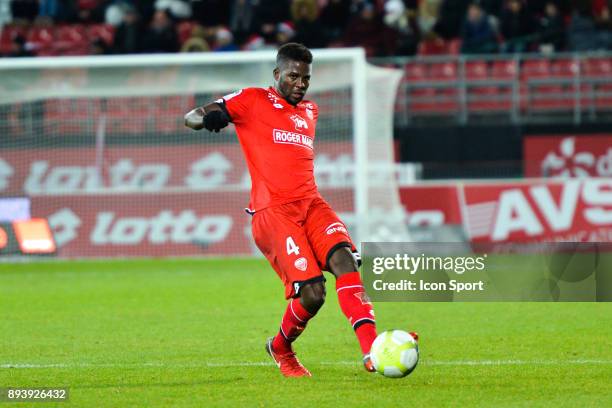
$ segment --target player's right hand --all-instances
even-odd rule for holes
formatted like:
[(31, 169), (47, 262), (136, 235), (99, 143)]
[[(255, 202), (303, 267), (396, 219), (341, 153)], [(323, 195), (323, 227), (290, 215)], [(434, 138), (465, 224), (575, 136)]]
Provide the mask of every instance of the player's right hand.
[(226, 127), (229, 123), (229, 119), (225, 113), (221, 110), (212, 110), (204, 116), (204, 127), (208, 130), (212, 132), (219, 132), (219, 130)]

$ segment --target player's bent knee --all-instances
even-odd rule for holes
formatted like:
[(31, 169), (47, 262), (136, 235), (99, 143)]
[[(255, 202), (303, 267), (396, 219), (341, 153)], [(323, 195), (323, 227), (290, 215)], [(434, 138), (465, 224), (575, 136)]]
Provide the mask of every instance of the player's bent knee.
[(323, 282), (316, 282), (314, 283), (308, 284), (302, 287), (301, 292), (301, 303), (308, 312), (315, 315), (325, 302), (326, 291), (325, 286)]
[(331, 272), (337, 277), (338, 277), (346, 273), (357, 271), (358, 269), (357, 261), (355, 259), (349, 247), (340, 247), (333, 252), (329, 259), (328, 265)]

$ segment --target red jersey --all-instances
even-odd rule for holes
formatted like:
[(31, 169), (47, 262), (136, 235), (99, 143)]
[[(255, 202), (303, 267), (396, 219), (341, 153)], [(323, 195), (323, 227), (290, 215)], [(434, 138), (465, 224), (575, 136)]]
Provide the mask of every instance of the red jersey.
[(302, 101), (296, 106), (290, 105), (272, 86), (267, 89), (259, 88), (247, 88), (225, 96), (222, 100), (236, 129), (241, 146), (244, 153), (251, 177), (252, 184), (249, 208), (254, 211), (303, 199), (319, 196), (314, 177), (314, 154), (313, 145), (318, 114), (318, 107), (314, 102)]

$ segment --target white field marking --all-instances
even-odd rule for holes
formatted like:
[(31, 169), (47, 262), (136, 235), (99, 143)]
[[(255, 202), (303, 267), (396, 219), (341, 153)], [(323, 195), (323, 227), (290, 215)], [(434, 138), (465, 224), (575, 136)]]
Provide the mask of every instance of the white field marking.
[[(183, 363), (147, 362), (143, 363), (43, 363), (39, 364), (33, 363), (4, 363), (0, 364), (0, 369), (34, 369), (57, 368), (67, 369), (76, 368), (143, 368), (152, 367), (175, 368), (198, 368), (211, 367), (220, 368), (243, 367), (274, 366), (274, 362), (205, 362)], [(478, 360), (420, 361), (419, 365), (440, 366), (505, 366), (526, 365), (539, 366), (588, 365), (612, 365), (612, 360), (588, 359), (576, 359), (572, 360)], [(326, 361), (317, 363), (320, 365), (331, 366), (359, 366), (362, 364), (357, 361)]]

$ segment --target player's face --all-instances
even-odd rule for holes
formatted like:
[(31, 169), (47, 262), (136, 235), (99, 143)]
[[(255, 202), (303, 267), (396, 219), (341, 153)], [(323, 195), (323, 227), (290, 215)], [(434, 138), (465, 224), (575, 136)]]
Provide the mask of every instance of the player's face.
[(300, 61), (288, 61), (280, 67), (275, 68), (274, 72), (275, 84), (276, 89), (279, 94), (292, 105), (297, 105), (304, 97), (309, 86), (311, 75), (311, 65)]

